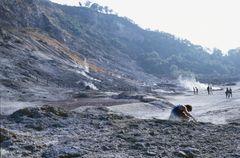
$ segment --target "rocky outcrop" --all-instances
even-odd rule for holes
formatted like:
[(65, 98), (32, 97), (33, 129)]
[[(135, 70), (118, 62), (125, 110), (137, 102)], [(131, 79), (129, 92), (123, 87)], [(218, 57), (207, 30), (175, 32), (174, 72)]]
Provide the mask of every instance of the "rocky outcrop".
[(67, 117), (68, 115), (68, 113), (62, 109), (57, 107), (47, 106), (49, 105), (45, 105), (43, 106), (38, 108), (36, 107), (29, 107), (22, 109), (19, 110), (10, 115), (10, 118), (14, 119), (17, 123), (18, 121), (16, 120), (18, 120), (22, 117), (36, 118), (49, 117), (53, 117), (57, 116), (62, 117)]
[(15, 112), (8, 117), (8, 119), (17, 123), (24, 123), (26, 128), (31, 128), (40, 131), (48, 128), (55, 127), (62, 127), (66, 125), (64, 122), (62, 123), (57, 120), (62, 119), (68, 117), (68, 113), (62, 109), (57, 107), (47, 106), (49, 105), (45, 105), (43, 106), (38, 108), (36, 107), (29, 107), (22, 109), (19, 110)]

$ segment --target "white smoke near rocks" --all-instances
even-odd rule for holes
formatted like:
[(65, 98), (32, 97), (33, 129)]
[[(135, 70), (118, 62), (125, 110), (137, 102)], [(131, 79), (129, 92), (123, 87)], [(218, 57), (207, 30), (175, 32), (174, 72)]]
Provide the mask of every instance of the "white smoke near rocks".
[(193, 88), (193, 87), (197, 87), (200, 90), (206, 90), (209, 85), (212, 89), (214, 91), (222, 90), (222, 88), (215, 85), (210, 84), (202, 83), (196, 80), (195, 76), (192, 73), (191, 75), (185, 76), (184, 77), (181, 75), (178, 77), (178, 81), (180, 85), (181, 86), (187, 89), (187, 90), (191, 90), (192, 92)]
[(86, 58), (84, 58), (84, 67), (85, 71), (89, 73), (89, 66)]
[(196, 80), (195, 76), (193, 75), (188, 76), (184, 77), (181, 75), (178, 77), (178, 81), (181, 86), (189, 90), (193, 90), (193, 87), (197, 87), (197, 88), (202, 90), (207, 88), (208, 85), (200, 82)]
[(85, 87), (88, 87), (93, 90), (98, 90), (98, 88), (92, 83), (84, 81), (83, 84), (84, 82)]

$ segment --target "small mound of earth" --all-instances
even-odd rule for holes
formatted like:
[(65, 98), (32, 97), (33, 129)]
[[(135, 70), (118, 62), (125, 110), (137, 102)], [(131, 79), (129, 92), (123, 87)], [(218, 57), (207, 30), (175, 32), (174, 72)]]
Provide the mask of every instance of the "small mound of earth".
[(65, 126), (65, 122), (63, 120), (62, 122), (58, 120), (62, 120), (65, 118), (69, 116), (69, 112), (68, 112), (63, 109), (58, 107), (54, 107), (46, 105), (45, 105), (41, 107), (29, 107), (22, 109), (19, 110), (15, 112), (8, 117), (8, 119), (17, 123), (22, 123), (26, 126), (25, 127), (34, 129), (40, 131), (50, 127), (60, 127)]
[(14, 119), (17, 123), (18, 121), (18, 120), (24, 117), (34, 118), (49, 117), (59, 116), (62, 117), (67, 117), (68, 115), (68, 113), (64, 110), (58, 107), (54, 107), (46, 105), (43, 106), (38, 108), (39, 107), (29, 107), (22, 109), (19, 110), (10, 115), (10, 118)]

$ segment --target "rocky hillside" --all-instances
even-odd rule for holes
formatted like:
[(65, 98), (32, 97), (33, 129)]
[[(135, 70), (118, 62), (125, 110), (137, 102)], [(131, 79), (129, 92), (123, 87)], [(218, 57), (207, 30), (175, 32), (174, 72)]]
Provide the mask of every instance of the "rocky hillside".
[[(40, 91), (45, 93), (39, 97), (46, 97), (47, 92), (54, 90), (53, 88), (67, 88), (90, 89), (113, 90), (136, 89), (136, 85), (142, 85), (144, 80), (150, 83), (156, 82), (157, 78), (146, 73), (135, 63), (137, 62), (115, 48), (106, 38), (107, 28), (101, 34), (95, 31), (98, 26), (97, 21), (101, 18), (107, 20), (106, 16), (113, 16), (102, 14), (84, 7), (68, 7), (55, 4), (48, 1), (36, 0), (28, 0), (24, 1), (12, 0), (4, 0), (0, 2), (0, 21), (1, 25), (0, 32), (0, 69), (1, 92), (11, 99), (23, 100), (28, 97), (30, 92), (31, 97)], [(64, 96), (60, 91), (53, 91), (51, 95), (60, 95), (63, 100)], [(14, 94), (18, 93), (18, 97)], [(38, 96), (34, 99), (39, 99)]]
[[(102, 13), (97, 9), (93, 7), (73, 7), (60, 5), (44, 0), (0, 0), (0, 22), (1, 26), (0, 31), (0, 77), (3, 94), (13, 89), (24, 94), (23, 88), (31, 88), (37, 85), (41, 86), (56, 87), (81, 88), (109, 90), (130, 89), (135, 89), (145, 85), (154, 85), (162, 77), (174, 78), (181, 74), (195, 73), (200, 78), (203, 76), (208, 76), (236, 77), (239, 71), (236, 67), (236, 62), (231, 61), (237, 59), (230, 56), (226, 57), (217, 51), (211, 55), (206, 52), (201, 46), (197, 46), (186, 40), (180, 40), (169, 34), (161, 32), (156, 32), (144, 30), (126, 18), (123, 18), (116, 15)], [(234, 57), (239, 57), (238, 53), (233, 53)]]

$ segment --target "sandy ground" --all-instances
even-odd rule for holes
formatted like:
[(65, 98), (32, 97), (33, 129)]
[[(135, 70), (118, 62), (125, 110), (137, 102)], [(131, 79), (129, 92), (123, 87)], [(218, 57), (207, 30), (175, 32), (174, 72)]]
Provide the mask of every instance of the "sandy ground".
[(235, 86), (232, 86), (233, 93), (233, 97), (228, 99), (225, 96), (225, 91), (226, 87), (222, 86), (223, 90), (221, 91), (213, 91), (213, 95), (208, 95), (206, 90), (201, 90), (199, 91), (199, 95), (193, 95), (192, 92), (188, 92), (184, 95), (174, 96), (168, 96), (167, 99), (171, 102), (176, 105), (181, 104), (191, 104), (193, 107), (193, 114), (197, 119), (198, 120), (202, 122), (211, 122), (215, 124), (222, 124), (236, 120), (240, 119), (240, 88), (239, 84)]
[(131, 104), (125, 104), (108, 107), (108, 109), (115, 112), (124, 114), (132, 116), (136, 118), (143, 119), (152, 119), (154, 118), (166, 120), (169, 117), (171, 108), (172, 107), (168, 106), (159, 107), (153, 104), (149, 103), (133, 103)]
[[(199, 90), (199, 95), (193, 95), (193, 92), (189, 91), (179, 95), (166, 95), (164, 96), (167, 100), (175, 105), (183, 104), (181, 105), (190, 104), (194, 107), (192, 113), (196, 119), (200, 122), (210, 122), (216, 124), (224, 124), (229, 122), (233, 122), (240, 119), (240, 84), (231, 87), (233, 91), (233, 97), (226, 100), (225, 93), (225, 89), (224, 85), (222, 91), (214, 91), (212, 95), (208, 95), (206, 90)], [(133, 116), (137, 118), (144, 119), (155, 118), (167, 120), (170, 115), (172, 107), (168, 106), (157, 106), (153, 103), (148, 104), (144, 103), (136, 103), (132, 104), (117, 105), (108, 108), (111, 110), (118, 113), (121, 113)]]

